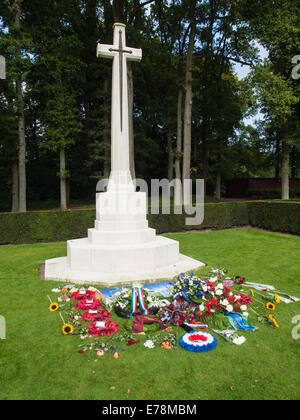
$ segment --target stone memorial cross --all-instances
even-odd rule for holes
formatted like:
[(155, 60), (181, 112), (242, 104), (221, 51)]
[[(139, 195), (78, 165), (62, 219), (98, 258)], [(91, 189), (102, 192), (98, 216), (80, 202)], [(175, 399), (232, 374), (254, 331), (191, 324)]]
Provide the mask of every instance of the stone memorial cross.
[(129, 138), (128, 101), (127, 64), (127, 60), (134, 61), (140, 61), (142, 57), (142, 50), (128, 47), (126, 46), (125, 25), (120, 23), (115, 23), (114, 28), (113, 45), (98, 44), (97, 49), (97, 57), (105, 57), (113, 59), (112, 85), (111, 124), (111, 170), (110, 181), (114, 182), (109, 183), (108, 190), (116, 189), (117, 190), (132, 190), (133, 185), (130, 173)]

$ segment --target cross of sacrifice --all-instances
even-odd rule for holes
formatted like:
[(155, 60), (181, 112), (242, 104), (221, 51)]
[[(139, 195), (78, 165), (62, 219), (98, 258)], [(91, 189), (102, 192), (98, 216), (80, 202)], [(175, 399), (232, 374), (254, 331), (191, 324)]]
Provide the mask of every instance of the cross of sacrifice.
[(142, 50), (128, 47), (126, 46), (125, 25), (120, 23), (115, 23), (114, 28), (113, 45), (97, 44), (97, 57), (105, 57), (113, 59), (112, 86), (112, 99), (111, 122), (111, 135), (112, 157), (111, 168), (112, 172), (129, 171), (129, 132), (128, 109), (128, 93), (127, 70), (127, 60), (134, 61), (140, 61), (142, 57)]

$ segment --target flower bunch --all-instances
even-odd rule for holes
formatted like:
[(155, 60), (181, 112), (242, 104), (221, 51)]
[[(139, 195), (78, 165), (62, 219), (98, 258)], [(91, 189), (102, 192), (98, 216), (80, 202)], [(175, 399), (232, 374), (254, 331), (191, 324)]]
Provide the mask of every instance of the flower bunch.
[[(119, 291), (110, 299), (106, 299), (106, 304), (110, 307), (116, 308), (116, 307), (120, 308), (123, 312), (131, 312), (131, 305), (132, 289), (124, 288)], [(157, 297), (149, 294), (146, 288), (142, 288), (145, 303), (147, 307), (150, 311), (155, 309), (158, 310), (162, 305), (161, 300)]]
[[(237, 276), (234, 282), (228, 277), (224, 278), (226, 272), (221, 270), (213, 270), (204, 281), (202, 279), (193, 275), (190, 276), (183, 274), (179, 276), (172, 290), (173, 296), (179, 303), (183, 300), (193, 305), (198, 307), (197, 314), (198, 318), (207, 318), (225, 311), (230, 312), (242, 312), (244, 316), (248, 316), (247, 308), (252, 302), (251, 298), (243, 294), (237, 293), (236, 295), (228, 284), (241, 284), (244, 282), (244, 278)], [(184, 320), (182, 316), (180, 320)]]
[(161, 308), (158, 315), (163, 322), (179, 326), (185, 323), (188, 323), (193, 321), (195, 317), (195, 306), (192, 305), (186, 302), (178, 301), (174, 301), (174, 302)]

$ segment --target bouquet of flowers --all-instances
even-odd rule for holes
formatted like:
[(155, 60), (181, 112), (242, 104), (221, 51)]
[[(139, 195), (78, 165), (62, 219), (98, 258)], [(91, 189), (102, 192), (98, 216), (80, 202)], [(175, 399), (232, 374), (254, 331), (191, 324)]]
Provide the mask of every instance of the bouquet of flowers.
[[(112, 307), (119, 316), (127, 318), (130, 317), (132, 301), (132, 293), (133, 293), (131, 288), (125, 288), (115, 294), (111, 299), (107, 299), (106, 302), (109, 307)], [(149, 312), (149, 314), (153, 315), (157, 313), (161, 306), (163, 305), (160, 299), (157, 297), (149, 294), (147, 290), (143, 288), (142, 290), (144, 302)]]
[(240, 293), (234, 293), (232, 289), (227, 285), (240, 285), (241, 277), (236, 277), (234, 281), (227, 277), (225, 278), (226, 271), (218, 270), (213, 270), (205, 280), (193, 275), (190, 276), (183, 274), (179, 276), (172, 290), (173, 296), (180, 305), (183, 302), (188, 303), (193, 309), (198, 318), (203, 319), (207, 322), (210, 317), (216, 318), (218, 314), (223, 314), (225, 310), (227, 313), (235, 312), (241, 312), (244, 316), (248, 317), (247, 306), (252, 303), (252, 299), (249, 297)]

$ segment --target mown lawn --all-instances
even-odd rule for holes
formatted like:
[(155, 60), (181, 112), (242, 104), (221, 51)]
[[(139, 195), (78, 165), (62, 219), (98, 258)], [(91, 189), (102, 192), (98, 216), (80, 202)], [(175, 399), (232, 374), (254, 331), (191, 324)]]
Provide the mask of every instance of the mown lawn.
[[(82, 343), (78, 336), (62, 336), (59, 314), (48, 312), (48, 295), (55, 297), (50, 290), (60, 284), (38, 280), (37, 271), (39, 264), (46, 259), (66, 255), (66, 243), (7, 246), (0, 247), (0, 314), (6, 318), (7, 340), (0, 340), (0, 399), (36, 399), (157, 400), (252, 399), (300, 399), (299, 379), (300, 369), (299, 358), (300, 340), (292, 339), (292, 318), (300, 313), (300, 303), (287, 305), (281, 302), (277, 307), (276, 318), (281, 328), (277, 329), (260, 324), (257, 333), (243, 332), (248, 341), (240, 347), (232, 345), (217, 337), (218, 345), (215, 350), (204, 354), (189, 353), (179, 347), (173, 350), (147, 349), (141, 343), (127, 348), (115, 360), (110, 353), (98, 359), (93, 352), (78, 354), (78, 345)], [(247, 229), (236, 230), (175, 234), (167, 235), (180, 241), (181, 252), (205, 262), (209, 267), (229, 269), (229, 274), (245, 276), (247, 281), (271, 284), (280, 290), (300, 297), (300, 237)], [(122, 320), (120, 325), (130, 327), (131, 320)], [(178, 337), (184, 331), (178, 328)], [(254, 324), (254, 317), (248, 320)], [(114, 319), (119, 320), (115, 314)]]

